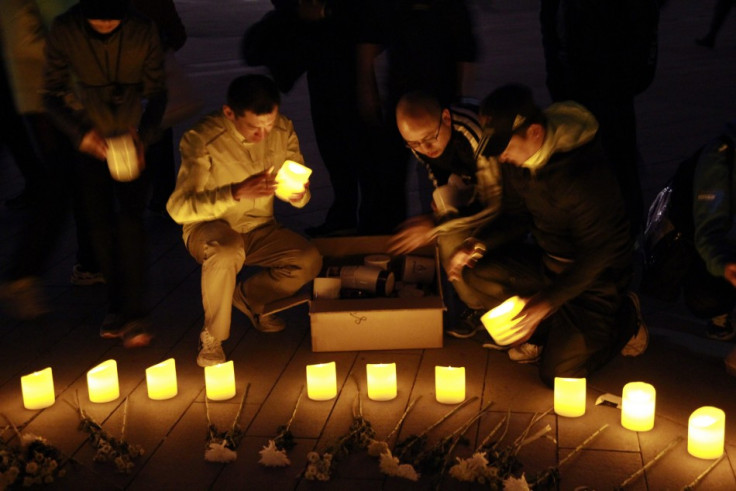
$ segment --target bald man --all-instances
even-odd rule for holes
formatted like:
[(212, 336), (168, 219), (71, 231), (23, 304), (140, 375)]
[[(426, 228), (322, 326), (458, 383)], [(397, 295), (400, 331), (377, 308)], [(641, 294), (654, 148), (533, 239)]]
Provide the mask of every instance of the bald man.
[[(476, 155), (482, 133), (477, 118), (477, 108), (471, 105), (443, 107), (435, 96), (424, 92), (411, 92), (404, 95), (397, 104), (396, 117), (398, 129), (406, 145), (425, 168), (433, 187), (432, 213), (411, 218), (402, 224), (401, 229), (390, 241), (390, 253), (404, 255), (437, 239), (440, 252), (440, 260), (446, 271), (453, 253), (496, 215), (500, 201), (499, 175), (495, 162)], [(448, 334), (458, 337), (472, 336), (479, 326), (482, 304), (464, 284), (462, 277), (451, 280), (459, 297), (467, 307)]]

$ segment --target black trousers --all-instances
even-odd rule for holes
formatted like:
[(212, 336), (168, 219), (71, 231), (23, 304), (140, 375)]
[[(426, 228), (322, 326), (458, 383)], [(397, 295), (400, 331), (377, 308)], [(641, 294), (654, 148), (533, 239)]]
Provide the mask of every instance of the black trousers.
[(708, 272), (705, 263), (696, 253), (694, 260), (687, 273), (683, 287), (683, 297), (686, 305), (693, 314), (700, 318), (709, 318), (729, 313), (736, 307), (736, 289), (722, 277), (713, 276)]
[[(628, 271), (595, 280), (589, 288), (566, 303), (540, 323), (529, 342), (544, 346), (539, 368), (540, 377), (546, 385), (553, 387), (555, 377), (585, 377), (602, 366), (618, 353), (621, 349), (636, 332), (635, 313), (631, 304), (624, 300), (629, 278)], [(469, 287), (473, 288), (483, 300), (483, 309), (491, 309), (513, 295), (529, 297), (549, 286), (556, 275), (544, 266), (542, 258), (543, 252), (536, 246), (525, 244), (517, 244), (486, 255), (474, 268), (465, 270), (464, 278)]]
[(106, 163), (78, 152), (76, 161), (81, 203), (85, 220), (89, 228), (89, 233), (95, 256), (108, 285), (109, 307), (110, 312), (119, 314), (126, 319), (139, 317), (145, 314), (146, 260), (146, 237), (143, 220), (149, 184), (145, 170), (138, 179), (128, 182), (120, 182), (112, 180)]

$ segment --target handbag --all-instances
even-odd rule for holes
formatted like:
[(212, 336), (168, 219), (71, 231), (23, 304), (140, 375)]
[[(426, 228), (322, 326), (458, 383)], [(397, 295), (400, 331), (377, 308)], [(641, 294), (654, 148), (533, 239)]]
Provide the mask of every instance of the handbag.
[(165, 129), (173, 126), (193, 117), (198, 116), (204, 105), (203, 100), (197, 93), (194, 88), (189, 77), (176, 58), (173, 50), (165, 50), (164, 67), (167, 91), (168, 91), (166, 108), (161, 123), (161, 128)]
[[(670, 302), (678, 300), (684, 281), (696, 259), (698, 254), (694, 244), (693, 197), (693, 182), (696, 166), (703, 148), (701, 148), (678, 165), (676, 173), (663, 189), (657, 194), (648, 211), (643, 244), (645, 255), (644, 266), (640, 288), (642, 293), (651, 297)], [(731, 182), (733, 155), (733, 142), (721, 135), (721, 140), (729, 147), (725, 162), (729, 169), (729, 182)]]

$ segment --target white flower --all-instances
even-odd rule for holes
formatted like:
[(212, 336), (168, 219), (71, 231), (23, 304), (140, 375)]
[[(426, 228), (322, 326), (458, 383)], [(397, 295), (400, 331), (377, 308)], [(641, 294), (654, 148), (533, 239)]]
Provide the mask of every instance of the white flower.
[(420, 476), (410, 464), (400, 464), (399, 459), (391, 454), (390, 450), (388, 450), (380, 455), (380, 463), (379, 465), (381, 472), (390, 476), (399, 477), (417, 482)]
[(484, 483), (489, 481), (496, 474), (495, 469), (488, 466), (488, 461), (484, 452), (476, 452), (470, 458), (464, 459), (457, 458), (457, 464), (450, 468), (449, 472), (451, 476), (458, 480), (463, 481)]
[(22, 433), (21, 438), (21, 444), (24, 448), (38, 440), (39, 441), (44, 444), (47, 444), (47, 441), (41, 437), (31, 433)]
[(503, 482), (504, 487), (502, 488), (506, 491), (529, 491), (530, 489), (526, 480), (524, 473), (519, 479), (513, 477), (513, 476), (506, 478)]
[(390, 452), (388, 445), (385, 441), (380, 441), (372, 440), (368, 447), (367, 451), (370, 456), (377, 457), (386, 452)]
[(226, 447), (226, 443), (224, 440), (219, 443), (213, 442), (209, 442), (207, 448), (206, 448), (204, 457), (206, 461), (213, 462), (227, 463), (235, 461), (237, 458), (237, 453), (234, 451)]
[(285, 451), (286, 450), (281, 450), (276, 447), (274, 440), (269, 440), (268, 445), (263, 447), (259, 452), (261, 456), (259, 463), (265, 466), (272, 467), (284, 467), (290, 465), (291, 463)]

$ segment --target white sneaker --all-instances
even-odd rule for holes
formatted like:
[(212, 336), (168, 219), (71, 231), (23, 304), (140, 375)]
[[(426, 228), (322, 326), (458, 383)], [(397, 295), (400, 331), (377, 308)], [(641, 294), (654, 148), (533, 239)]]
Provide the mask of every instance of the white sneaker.
[(241, 287), (241, 283), (238, 283), (233, 294), (232, 305), (248, 317), (255, 328), (261, 332), (272, 333), (283, 331), (286, 326), (284, 320), (275, 315), (267, 315), (267, 316), (256, 314), (247, 303)]
[(212, 336), (206, 329), (203, 329), (200, 334), (199, 350), (197, 358), (197, 364), (201, 367), (210, 366), (226, 362), (226, 357), (222, 348), (221, 341)]
[(648, 328), (645, 323), (642, 316), (639, 299), (636, 293), (628, 292), (628, 296), (634, 307), (636, 314), (636, 320), (638, 327), (636, 334), (632, 337), (622, 349), (621, 354), (627, 357), (635, 357), (644, 353), (648, 347), (649, 337)]
[(543, 346), (529, 343), (524, 343), (518, 346), (508, 349), (508, 356), (512, 361), (523, 364), (527, 364), (536, 363), (541, 358), (541, 354), (543, 350)]

